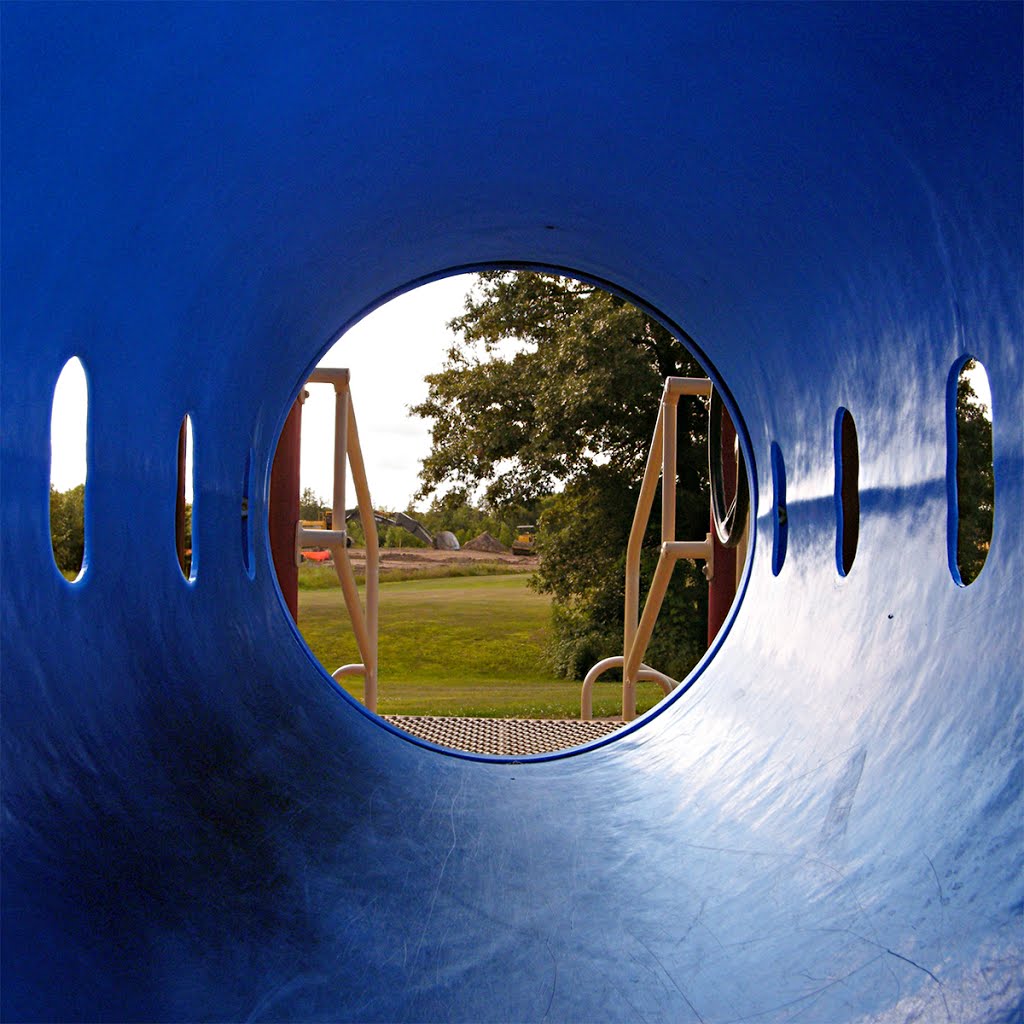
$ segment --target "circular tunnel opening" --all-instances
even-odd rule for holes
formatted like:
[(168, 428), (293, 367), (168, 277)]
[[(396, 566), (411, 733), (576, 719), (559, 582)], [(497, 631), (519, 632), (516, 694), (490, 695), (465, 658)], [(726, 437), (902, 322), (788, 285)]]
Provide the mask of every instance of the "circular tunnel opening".
[[(300, 389), (280, 435), (271, 475), (269, 536), (281, 593), (312, 656), (352, 699), (414, 739), (451, 751), (512, 758), (548, 754), (604, 740), (681, 689), (706, 654), (734, 602), (750, 544), (742, 437), (703, 368), (677, 331), (642, 306), (595, 283), (547, 271), (504, 269), (450, 277), (412, 289), (379, 307), (337, 338)], [(731, 504), (733, 520), (724, 525), (711, 511), (708, 433), (718, 445), (710, 472)]]

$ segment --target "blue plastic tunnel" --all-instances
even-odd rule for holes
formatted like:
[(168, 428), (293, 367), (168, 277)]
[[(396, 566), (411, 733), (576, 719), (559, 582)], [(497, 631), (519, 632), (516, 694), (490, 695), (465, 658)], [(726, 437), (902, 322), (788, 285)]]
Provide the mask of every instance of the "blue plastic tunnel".
[[(1024, 1018), (1022, 702), (1022, 7), (1018, 5), (4, 5), (2, 13), (2, 875), (3, 1020), (657, 1021), (1018, 1021)], [(311, 657), (282, 609), (264, 528), (240, 537), (240, 501), (265, 524), (270, 455), (303, 377), (339, 332), (395, 293), (458, 269), (510, 264), (563, 269), (632, 295), (693, 341), (708, 371), (727, 383), (751, 470), (754, 541), (735, 615), (687, 688), (613, 742), (545, 760), (505, 763), (443, 755), (388, 730), (339, 692)], [(964, 588), (950, 570), (949, 377), (967, 354), (982, 360), (991, 381), (996, 501), (992, 544), (981, 576)], [(71, 585), (53, 567), (48, 520), (50, 413), (55, 381), (70, 356), (80, 357), (89, 381), (86, 574)], [(844, 576), (837, 546), (836, 425), (840, 408), (857, 423), (859, 512), (857, 557)], [(182, 579), (173, 545), (178, 426), (187, 412), (195, 429), (194, 582)], [(784, 471), (787, 514), (782, 538), (775, 497)]]

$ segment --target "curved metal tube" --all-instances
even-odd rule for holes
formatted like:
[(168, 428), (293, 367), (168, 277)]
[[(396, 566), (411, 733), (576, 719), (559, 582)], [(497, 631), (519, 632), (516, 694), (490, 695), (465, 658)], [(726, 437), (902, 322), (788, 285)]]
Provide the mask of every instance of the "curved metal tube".
[(352, 663), (340, 667), (332, 673), (332, 678), (336, 680), (349, 676), (366, 676), (366, 667), (364, 664)]
[[(594, 683), (604, 672), (614, 668), (621, 668), (626, 660), (623, 656), (613, 656), (596, 663), (587, 673), (581, 688), (581, 721), (592, 721), (592, 691)], [(666, 697), (680, 682), (646, 664), (641, 664), (637, 673), (637, 680), (658, 682)]]

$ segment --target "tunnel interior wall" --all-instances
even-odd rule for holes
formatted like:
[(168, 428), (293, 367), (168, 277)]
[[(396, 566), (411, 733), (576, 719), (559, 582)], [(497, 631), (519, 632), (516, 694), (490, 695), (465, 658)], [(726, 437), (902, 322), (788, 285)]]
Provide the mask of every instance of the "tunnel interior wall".
[[(1, 490), (4, 1019), (661, 1020), (1011, 1020), (1022, 1012), (1021, 885), (1022, 609), (1021, 10), (1019, 5), (811, 6), (5, 6), (3, 13)], [(508, 263), (565, 269), (637, 297), (691, 339), (708, 369), (729, 383), (752, 471), (755, 538), (738, 611), (687, 688), (634, 731), (598, 749), (537, 762), (492, 764), (439, 754), (386, 731), (334, 688), (291, 628), (275, 585), (265, 530), (256, 530), (248, 573), (237, 537), (246, 458), (253, 451), (250, 515), (264, 522), (273, 444), (305, 374), (342, 329), (393, 294), (456, 269)], [(979, 579), (959, 588), (947, 568), (946, 378), (965, 352), (983, 360), (993, 389), (996, 508), (991, 550)], [(71, 586), (53, 568), (48, 527), (49, 421), (54, 384), (68, 357), (80, 356), (89, 380), (87, 573)], [(833, 424), (840, 406), (855, 416), (859, 445), (860, 532), (849, 575), (836, 573)], [(195, 431), (194, 584), (182, 580), (173, 547), (177, 432), (186, 412)], [(789, 541), (785, 564), (773, 575), (772, 443), (786, 461)]]

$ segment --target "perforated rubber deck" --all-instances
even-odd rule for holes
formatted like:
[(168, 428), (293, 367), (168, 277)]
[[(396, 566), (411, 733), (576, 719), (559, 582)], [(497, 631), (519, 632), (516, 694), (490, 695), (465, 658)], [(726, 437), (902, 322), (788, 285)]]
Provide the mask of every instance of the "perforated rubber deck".
[(613, 721), (543, 720), (463, 718), (416, 716), (383, 716), (394, 726), (417, 737), (447, 748), (475, 753), (514, 757), (553, 752), (581, 745), (611, 734), (621, 728), (624, 723)]

